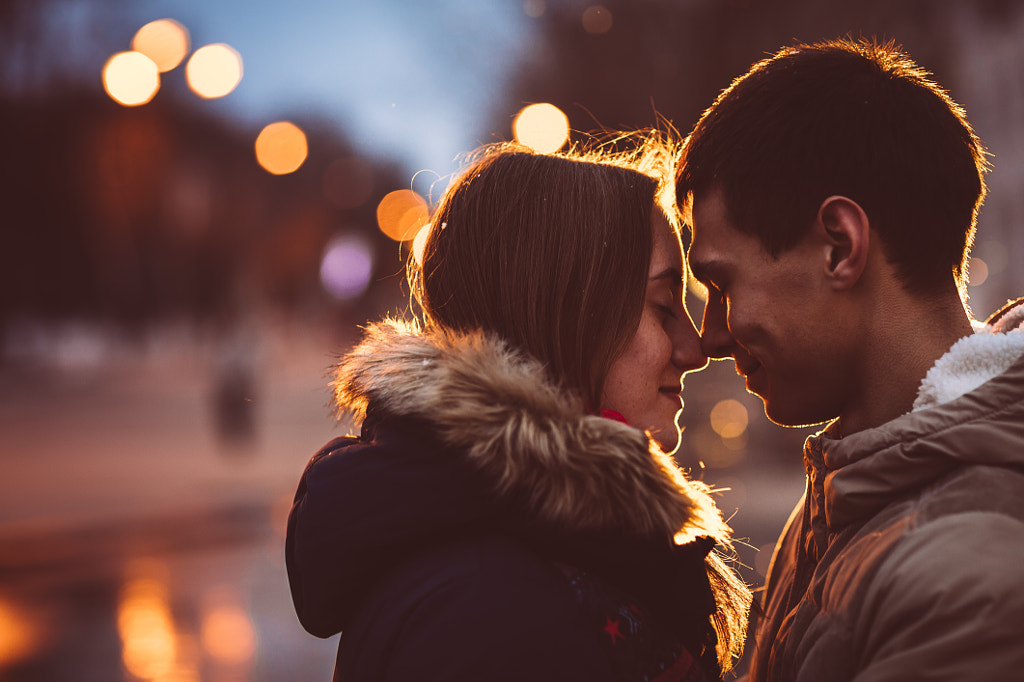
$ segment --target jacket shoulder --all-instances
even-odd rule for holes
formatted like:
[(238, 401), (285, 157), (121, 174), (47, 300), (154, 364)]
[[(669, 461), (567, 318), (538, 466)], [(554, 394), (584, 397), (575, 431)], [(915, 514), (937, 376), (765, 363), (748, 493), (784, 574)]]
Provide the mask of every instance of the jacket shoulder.
[(911, 680), (1012, 679), (1024, 666), (1024, 648), (1020, 647), (1020, 623), (1024, 621), (1024, 521), (994, 510), (973, 510), (949, 514), (911, 528), (881, 562), (864, 595), (861, 617), (854, 625), (864, 666), (857, 680)]

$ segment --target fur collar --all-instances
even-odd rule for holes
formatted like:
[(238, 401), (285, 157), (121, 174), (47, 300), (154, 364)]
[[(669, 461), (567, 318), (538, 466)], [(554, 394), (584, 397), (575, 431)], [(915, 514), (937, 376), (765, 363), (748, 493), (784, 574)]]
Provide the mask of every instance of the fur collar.
[(443, 442), (462, 454), (502, 498), (524, 501), (524, 513), (541, 522), (574, 532), (625, 532), (646, 537), (673, 537), (680, 544), (703, 534), (727, 543), (729, 531), (703, 483), (689, 481), (671, 459), (644, 432), (617, 421), (585, 414), (579, 401), (553, 384), (540, 363), (523, 355), (496, 338), (479, 333), (422, 332), (409, 323), (387, 320), (370, 326), (362, 342), (340, 361), (332, 384), (338, 409), (362, 420), (370, 403), (387, 413), (422, 418), (433, 424)]
[(1024, 352), (1024, 302), (1018, 301), (1016, 305), (1003, 310), (1000, 317), (979, 327), (974, 334), (958, 340), (947, 353), (937, 360), (920, 385), (913, 411), (927, 409), (950, 401), (968, 393), (1007, 370)]

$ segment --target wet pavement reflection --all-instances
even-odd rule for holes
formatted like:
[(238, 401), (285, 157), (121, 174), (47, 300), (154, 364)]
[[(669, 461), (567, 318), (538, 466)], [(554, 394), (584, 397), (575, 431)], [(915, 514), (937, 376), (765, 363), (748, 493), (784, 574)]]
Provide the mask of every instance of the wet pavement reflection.
[(0, 679), (9, 682), (76, 680), (152, 680), (157, 681), (330, 679), (337, 640), (318, 641), (302, 631), (293, 614), (283, 566), (282, 538), (272, 527), (268, 508), (235, 508), (215, 514), (184, 516), (139, 526), (106, 529), (101, 533), (39, 538), (3, 545), (0, 575)]
[(330, 418), (324, 376), (333, 343), (322, 330), (263, 322), (253, 333), (251, 388), (242, 399), (252, 418), (244, 438), (226, 438), (222, 424), (224, 347), (187, 330), (170, 329), (134, 345), (93, 332), (87, 354), (53, 352), (63, 337), (70, 349), (84, 347), (81, 333), (53, 336), (45, 357), (22, 356), (0, 367), (0, 682), (229, 681), (330, 680), (338, 640), (314, 639), (300, 627), (291, 604), (283, 558), (285, 523), (295, 485), (306, 461), (321, 444), (344, 428)]

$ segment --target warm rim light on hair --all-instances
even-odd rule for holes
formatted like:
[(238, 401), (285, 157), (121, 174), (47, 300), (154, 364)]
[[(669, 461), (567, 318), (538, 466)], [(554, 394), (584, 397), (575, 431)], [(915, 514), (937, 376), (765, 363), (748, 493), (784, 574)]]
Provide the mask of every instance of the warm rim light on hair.
[(568, 117), (557, 107), (548, 103), (531, 104), (520, 111), (513, 124), (513, 132), (518, 142), (540, 153), (552, 153), (557, 151), (568, 141), (569, 131)]
[(160, 80), (158, 67), (150, 58), (140, 52), (128, 51), (113, 55), (106, 63), (102, 72), (104, 87), (108, 95), (120, 104), (127, 106), (137, 106), (149, 102), (159, 90)]
[(232, 92), (241, 80), (243, 73), (242, 59), (234, 49), (224, 44), (211, 44), (197, 49), (186, 65), (186, 75), (189, 86), (199, 96), (210, 99), (222, 97)]
[(301, 167), (308, 155), (308, 147), (306, 137), (302, 130), (288, 120), (269, 124), (260, 132), (255, 143), (255, 152), (257, 160), (264, 169), (273, 174), (280, 175), (291, 173)]
[(381, 201), (377, 208), (377, 218), (379, 227), (384, 234), (396, 241), (406, 241), (411, 240), (416, 236), (417, 232), (429, 219), (429, 212), (428, 205), (425, 199), (413, 190), (403, 189), (388, 193)]
[(167, 72), (178, 66), (188, 52), (190, 42), (188, 30), (179, 23), (171, 19), (160, 19), (146, 24), (137, 31), (132, 42), (132, 48), (153, 60), (160, 72)]

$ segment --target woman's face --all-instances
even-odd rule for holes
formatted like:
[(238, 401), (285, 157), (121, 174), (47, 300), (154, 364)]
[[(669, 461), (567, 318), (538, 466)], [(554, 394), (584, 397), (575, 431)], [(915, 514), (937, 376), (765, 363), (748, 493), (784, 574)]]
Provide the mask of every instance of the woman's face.
[(632, 426), (648, 431), (665, 451), (673, 451), (678, 444), (679, 432), (675, 419), (682, 406), (681, 393), (683, 376), (688, 372), (703, 368), (707, 363), (707, 358), (702, 352), (698, 334), (683, 304), (683, 263), (680, 243), (660, 209), (656, 206), (652, 213), (653, 245), (642, 314), (638, 328), (623, 352), (612, 362), (605, 380), (601, 408), (619, 413)]

